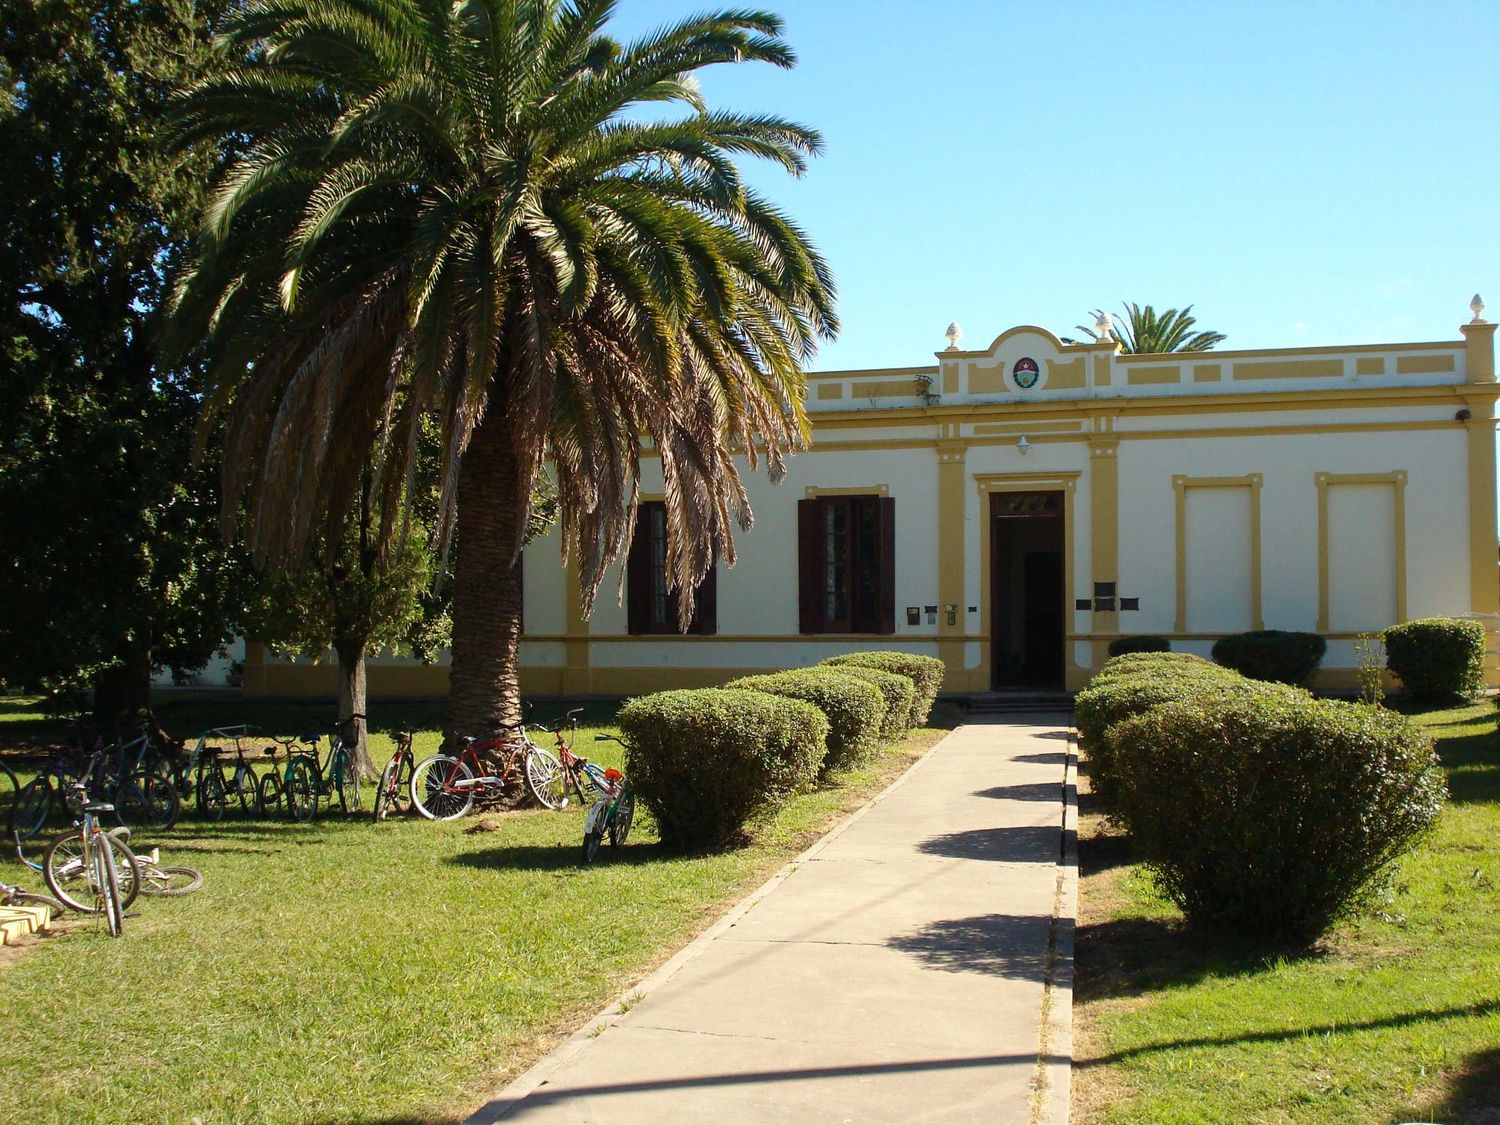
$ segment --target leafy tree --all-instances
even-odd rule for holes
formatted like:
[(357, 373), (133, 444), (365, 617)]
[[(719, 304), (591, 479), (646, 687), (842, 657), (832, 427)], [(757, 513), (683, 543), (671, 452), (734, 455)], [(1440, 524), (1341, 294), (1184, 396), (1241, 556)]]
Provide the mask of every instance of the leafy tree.
[[(1196, 320), (1190, 315), (1192, 305), (1180, 310), (1168, 308), (1158, 315), (1151, 305), (1140, 306), (1132, 302), (1125, 302), (1123, 316), (1116, 314), (1110, 317), (1115, 338), (1121, 342), (1125, 354), (1161, 354), (1174, 352), (1211, 350), (1226, 338), (1224, 334), (1211, 331), (1193, 331)], [(1097, 343), (1101, 337), (1096, 329), (1079, 325), (1078, 329)], [(1091, 310), (1097, 321), (1106, 320), (1106, 314), (1101, 310)]]
[(240, 571), (216, 533), (212, 466), (189, 468), (187, 437), (199, 406), (190, 370), (158, 367), (152, 338), (166, 270), (179, 251), (175, 235), (200, 210), (214, 155), (195, 149), (164, 155), (155, 145), (173, 90), (207, 72), (210, 10), (184, 0), (6, 0), (0, 19), (0, 148), (6, 163), (0, 179), (0, 364), (0, 678), (12, 683), (52, 687), (93, 683), (100, 713), (147, 703), (152, 667), (196, 668), (226, 639)]
[(698, 92), (694, 72), (721, 62), (794, 63), (775, 16), (746, 10), (699, 15), (626, 45), (605, 34), (611, 0), (280, 0), (251, 0), (219, 37), (226, 71), (197, 85), (183, 108), (179, 139), (243, 147), (214, 192), (192, 259), (175, 292), (174, 340), (180, 350), (205, 342), (212, 388), (206, 418), (226, 417), (224, 495), (244, 500), (251, 545), (261, 561), (292, 566), (344, 523), (360, 489), (359, 452), (375, 446), (376, 544), (390, 550), (422, 418), (437, 420), (444, 471), (435, 527), (441, 547), (457, 532), (449, 732), (483, 730), (520, 717), (516, 662), (520, 620), (519, 552), (534, 488), (549, 460), (557, 491), (564, 551), (577, 559), (586, 613), (608, 564), (629, 548), (644, 438), (662, 467), (669, 520), (668, 570), (687, 624), (694, 588), (717, 558), (734, 561), (733, 528), (752, 521), (735, 454), (782, 476), (784, 456), (807, 441), (802, 365), (836, 328), (830, 274), (797, 227), (741, 181), (735, 156), (763, 157), (798, 175), (822, 143), (815, 132), (776, 117), (709, 111)]

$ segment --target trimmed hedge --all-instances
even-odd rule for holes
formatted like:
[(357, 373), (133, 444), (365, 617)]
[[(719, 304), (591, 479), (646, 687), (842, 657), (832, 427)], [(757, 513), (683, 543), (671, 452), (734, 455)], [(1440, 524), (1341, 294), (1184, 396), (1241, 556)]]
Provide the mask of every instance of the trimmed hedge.
[(1326, 651), (1326, 640), (1318, 634), (1275, 630), (1260, 630), (1221, 637), (1212, 647), (1213, 661), (1253, 679), (1297, 685), (1305, 684), (1319, 666)]
[(908, 725), (912, 727), (920, 727), (926, 722), (941, 686), (946, 670), (945, 663), (936, 658), (891, 651), (874, 651), (844, 654), (821, 661), (822, 665), (840, 666), (851, 665), (870, 667), (907, 676), (914, 682), (916, 692)]
[(1476, 621), (1448, 618), (1430, 618), (1410, 621), (1386, 629), (1382, 635), (1387, 655), (1387, 668), (1401, 680), (1409, 697), (1418, 702), (1441, 703), (1457, 698), (1472, 699), (1483, 693), (1485, 686), (1484, 660), (1486, 640), (1483, 624)]
[(916, 689), (914, 681), (908, 676), (852, 664), (820, 665), (819, 668), (831, 674), (850, 677), (871, 684), (881, 692), (886, 707), (880, 735), (889, 740), (900, 737), (906, 729), (911, 715)]
[(1179, 652), (1126, 653), (1107, 660), (1100, 670), (1090, 682), (1090, 687), (1101, 679), (1149, 669), (1167, 669), (1190, 668), (1229, 671), (1209, 660), (1191, 653)]
[(1313, 699), (1264, 689), (1251, 694), (1228, 696), (1205, 693), (1155, 707), (1111, 727), (1122, 819), (1167, 894), (1192, 922), (1273, 938), (1311, 939), (1358, 904), (1373, 881), (1437, 819), (1444, 791), (1430, 738), (1405, 719), (1376, 706)]
[(1110, 657), (1136, 653), (1155, 653), (1171, 651), (1170, 640), (1156, 635), (1131, 635), (1118, 637), (1109, 643), (1107, 650)]
[(775, 808), (795, 792), (812, 784), (825, 755), (830, 724), (818, 708), (801, 700), (747, 690), (707, 689), (668, 691), (627, 701), (617, 719), (629, 747), (625, 769), (636, 792), (656, 820), (664, 846), (685, 849), (717, 849), (739, 842), (750, 819)]
[(1119, 670), (1112, 676), (1099, 675), (1075, 698), (1075, 723), (1088, 759), (1090, 786), (1101, 799), (1111, 801), (1117, 795), (1120, 768), (1114, 734), (1118, 724), (1163, 705), (1188, 699), (1279, 697), (1310, 699), (1310, 695), (1301, 689), (1252, 681), (1230, 670), (1203, 661), (1174, 663), (1158, 662), (1154, 668), (1144, 665), (1135, 670)]
[(821, 775), (850, 766), (869, 756), (878, 745), (887, 706), (883, 694), (874, 684), (842, 674), (830, 668), (806, 668), (741, 678), (724, 686), (730, 689), (743, 689), (803, 700), (817, 706), (828, 720), (827, 753), (821, 766)]

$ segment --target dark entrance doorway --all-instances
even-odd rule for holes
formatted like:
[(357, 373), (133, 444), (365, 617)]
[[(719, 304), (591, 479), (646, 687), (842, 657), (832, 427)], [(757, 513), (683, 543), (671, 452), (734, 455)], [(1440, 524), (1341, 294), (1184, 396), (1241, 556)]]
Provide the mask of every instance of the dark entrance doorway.
[(990, 494), (992, 683), (995, 688), (1062, 688), (1064, 679), (1065, 593), (1065, 512), (1063, 492), (1011, 492)]

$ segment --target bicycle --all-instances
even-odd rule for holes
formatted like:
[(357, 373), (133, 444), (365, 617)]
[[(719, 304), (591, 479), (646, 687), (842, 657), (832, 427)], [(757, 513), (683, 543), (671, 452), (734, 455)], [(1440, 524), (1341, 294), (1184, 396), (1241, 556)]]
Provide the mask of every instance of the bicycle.
[[(205, 877), (195, 868), (180, 865), (164, 866), (160, 864), (159, 849), (153, 846), (149, 852), (134, 851), (140, 869), (141, 883), (139, 892), (150, 896), (179, 897), (192, 893), (201, 888)], [(109, 835), (122, 844), (129, 845), (131, 830), (125, 825), (109, 830)]]
[[(477, 800), (499, 800), (521, 783), (518, 778), (522, 761), (538, 749), (530, 740), (523, 724), (503, 724), (500, 730), (481, 739), (473, 736), (462, 738), (459, 756), (438, 753), (414, 766), (409, 787), (412, 804), (424, 818), (442, 821), (457, 819), (467, 813)], [(484, 762), (480, 756), (498, 752), (498, 761)], [(495, 767), (499, 772), (486, 772)]]
[(42, 906), (48, 910), (48, 921), (50, 922), (65, 912), (66, 908), (62, 902), (48, 895), (31, 892), (16, 884), (10, 884), (0, 881), (0, 906)]
[(304, 735), (300, 741), (310, 749), (295, 749), (288, 761), (283, 779), (282, 792), (289, 814), (294, 820), (309, 821), (317, 815), (319, 801), (326, 796), (331, 803), (333, 796), (337, 794), (341, 812), (359, 811), (361, 800), (358, 779), (353, 767), (352, 756), (343, 736), (343, 727), (366, 719), (363, 714), (353, 714), (343, 723), (333, 725), (333, 733), (327, 758), (320, 759), (321, 734)]
[(166, 749), (170, 742), (148, 712), (139, 718), (137, 735), (129, 739), (117, 739), (99, 772), (99, 784), (92, 793), (97, 804), (100, 797), (111, 796), (116, 818), (122, 825), (132, 818), (163, 829), (171, 827), (181, 814), (181, 798), (172, 777), (171, 759)]
[(372, 812), (374, 822), (379, 823), (392, 813), (403, 814), (410, 808), (409, 797), (414, 768), (413, 741), (414, 734), (410, 731), (397, 731), (394, 735), (396, 750), (391, 759), (384, 768), (377, 783)]
[[(230, 792), (236, 795), (242, 813), (248, 814), (257, 807), (258, 779), (245, 757), (243, 742), (255, 728), (243, 725), (215, 728), (200, 733), (190, 759), (196, 763), (196, 782), (194, 786), (199, 811), (210, 820), (217, 822), (224, 817)], [(233, 739), (236, 761), (232, 776), (226, 772), (223, 747), (206, 745), (209, 737)]]
[[(111, 937), (123, 933), (124, 911), (134, 902), (142, 883), (139, 862), (128, 845), (112, 836), (99, 825), (96, 814), (115, 811), (112, 804), (88, 800), (88, 784), (98, 758), (72, 787), (82, 803), (82, 819), (76, 828), (55, 838), (45, 851), (41, 867), (47, 887), (64, 904), (80, 912), (103, 914)], [(16, 846), (20, 857), (19, 839)]]
[[(633, 823), (635, 804), (633, 789), (620, 770), (614, 768), (602, 769), (593, 763), (584, 762), (583, 767), (600, 791), (586, 818), (583, 839), (583, 863), (590, 864), (595, 859), (604, 836), (607, 835), (612, 847), (622, 847)], [(621, 739), (607, 734), (597, 734), (594, 741), (610, 741), (629, 747)]]
[(552, 725), (537, 728), (553, 734), (555, 741), (554, 751), (534, 745), (526, 761), (526, 778), (528, 788), (539, 804), (548, 809), (559, 810), (566, 808), (570, 799), (568, 793), (570, 784), (581, 805), (590, 803), (599, 796), (594, 780), (587, 770), (588, 760), (571, 752), (576, 739), (581, 707), (569, 711)]

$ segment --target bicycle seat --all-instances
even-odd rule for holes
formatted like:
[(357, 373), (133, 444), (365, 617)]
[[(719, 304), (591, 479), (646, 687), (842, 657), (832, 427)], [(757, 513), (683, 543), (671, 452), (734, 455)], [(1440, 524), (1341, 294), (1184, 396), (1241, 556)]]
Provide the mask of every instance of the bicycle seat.
[(466, 748), (479, 740), (478, 736), (467, 735), (465, 736), (460, 736), (459, 741), (460, 745)]
[(317, 744), (323, 736), (319, 733), (312, 733), (299, 736), (299, 741), (309, 744)]

